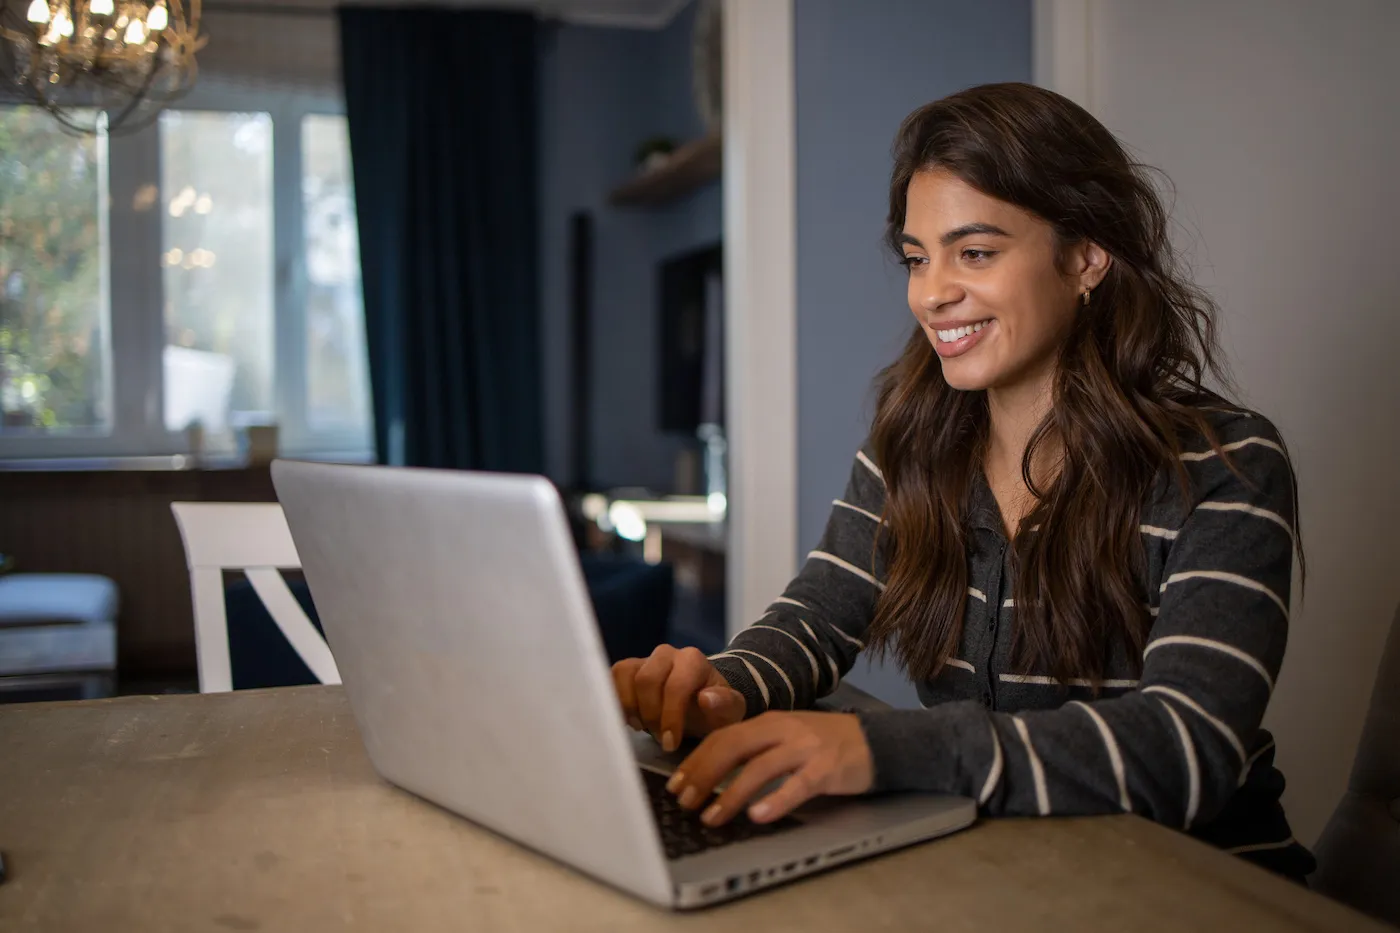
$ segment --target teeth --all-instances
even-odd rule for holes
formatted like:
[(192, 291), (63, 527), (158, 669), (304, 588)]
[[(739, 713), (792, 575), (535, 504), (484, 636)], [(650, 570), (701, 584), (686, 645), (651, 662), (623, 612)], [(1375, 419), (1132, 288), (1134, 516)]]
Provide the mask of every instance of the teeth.
[(972, 325), (956, 328), (944, 330), (938, 330), (935, 332), (939, 340), (943, 342), (952, 342), (977, 332), (984, 328), (991, 321), (989, 320)]

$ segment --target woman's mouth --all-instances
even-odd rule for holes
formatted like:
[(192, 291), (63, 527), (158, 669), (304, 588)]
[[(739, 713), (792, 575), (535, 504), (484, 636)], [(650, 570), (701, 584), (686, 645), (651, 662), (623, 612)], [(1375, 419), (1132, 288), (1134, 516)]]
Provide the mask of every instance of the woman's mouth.
[(989, 325), (994, 324), (995, 318), (951, 328), (933, 329), (936, 337), (935, 350), (941, 358), (948, 359), (965, 354), (982, 340)]

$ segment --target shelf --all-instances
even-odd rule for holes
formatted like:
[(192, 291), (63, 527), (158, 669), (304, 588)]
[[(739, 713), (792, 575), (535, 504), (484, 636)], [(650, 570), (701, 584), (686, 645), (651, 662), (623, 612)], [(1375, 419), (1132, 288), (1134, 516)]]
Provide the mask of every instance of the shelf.
[(638, 174), (610, 193), (609, 202), (617, 206), (636, 206), (657, 205), (677, 198), (719, 178), (722, 164), (722, 141), (718, 135), (711, 135), (685, 144), (677, 148), (661, 166)]

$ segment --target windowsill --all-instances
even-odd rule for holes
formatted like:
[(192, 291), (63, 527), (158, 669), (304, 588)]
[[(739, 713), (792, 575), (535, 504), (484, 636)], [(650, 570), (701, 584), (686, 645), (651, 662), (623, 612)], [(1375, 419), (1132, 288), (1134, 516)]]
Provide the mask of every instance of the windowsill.
[[(0, 459), (0, 472), (158, 472), (208, 470), (232, 470), (247, 469), (252, 466), (244, 459), (231, 454), (206, 455), (199, 458), (181, 454), (161, 456), (95, 457)], [(328, 462), (370, 464), (374, 459), (371, 454), (363, 452), (328, 451), (324, 452), (294, 453), (290, 452), (283, 454), (284, 458)]]

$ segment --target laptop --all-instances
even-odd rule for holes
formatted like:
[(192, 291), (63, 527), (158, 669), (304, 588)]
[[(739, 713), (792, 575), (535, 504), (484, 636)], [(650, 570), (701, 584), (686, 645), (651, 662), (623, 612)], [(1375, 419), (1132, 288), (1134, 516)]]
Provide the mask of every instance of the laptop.
[(625, 724), (559, 495), (543, 477), (277, 461), (272, 476), (369, 759), (387, 781), (593, 877), (663, 907), (695, 909), (966, 827), (976, 818), (972, 800), (923, 793), (814, 800), (778, 823), (761, 826), (741, 817), (723, 828), (707, 828), (663, 789), (677, 758)]

